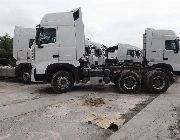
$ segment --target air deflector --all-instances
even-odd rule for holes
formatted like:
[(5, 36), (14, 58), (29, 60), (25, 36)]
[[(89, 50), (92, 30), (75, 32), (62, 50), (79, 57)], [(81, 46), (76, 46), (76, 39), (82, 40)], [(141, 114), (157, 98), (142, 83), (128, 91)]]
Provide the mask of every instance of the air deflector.
[(73, 13), (73, 16), (75, 22), (79, 17), (79, 8), (77, 11)]

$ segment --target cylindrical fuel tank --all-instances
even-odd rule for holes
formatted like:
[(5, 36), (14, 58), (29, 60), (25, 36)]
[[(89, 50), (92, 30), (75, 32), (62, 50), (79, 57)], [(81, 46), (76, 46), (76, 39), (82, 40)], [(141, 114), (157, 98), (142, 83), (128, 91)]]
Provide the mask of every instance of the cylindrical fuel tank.
[(5, 66), (0, 66), (0, 77), (16, 77), (15, 71), (15, 67)]

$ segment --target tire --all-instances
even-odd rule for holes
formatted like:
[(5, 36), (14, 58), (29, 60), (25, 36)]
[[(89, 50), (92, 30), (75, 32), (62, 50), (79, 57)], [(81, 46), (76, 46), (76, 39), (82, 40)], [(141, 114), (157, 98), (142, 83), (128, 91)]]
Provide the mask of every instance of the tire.
[(165, 73), (161, 71), (153, 70), (154, 71), (150, 71), (147, 77), (146, 82), (146, 86), (148, 90), (150, 93), (161, 94), (165, 92), (166, 92), (170, 85), (170, 81), (168, 75)]
[(136, 93), (140, 90), (141, 86), (141, 79), (140, 77), (136, 72), (128, 70), (124, 70), (120, 76), (118, 80), (118, 86), (120, 91), (124, 93)]
[(168, 77), (171, 85), (172, 84), (174, 83), (174, 77), (173, 72), (170, 72), (172, 71), (165, 69), (161, 69), (160, 68), (156, 69), (156, 70), (164, 72)]
[(21, 70), (21, 74), (20, 78), (21, 82), (27, 84), (31, 83), (31, 69), (25, 68)]
[(144, 89), (147, 89), (147, 83), (146, 85), (148, 75), (152, 72), (150, 71), (146, 72), (146, 73), (142, 75), (141, 87)]
[(114, 82), (115, 86), (118, 87), (118, 79), (115, 79)]
[(51, 80), (51, 84), (53, 91), (60, 94), (61, 93), (65, 93), (69, 91), (71, 91), (72, 88), (74, 84), (74, 80), (73, 79), (72, 74), (68, 73), (70, 72), (64, 71), (58, 71), (58, 72), (54, 74)]

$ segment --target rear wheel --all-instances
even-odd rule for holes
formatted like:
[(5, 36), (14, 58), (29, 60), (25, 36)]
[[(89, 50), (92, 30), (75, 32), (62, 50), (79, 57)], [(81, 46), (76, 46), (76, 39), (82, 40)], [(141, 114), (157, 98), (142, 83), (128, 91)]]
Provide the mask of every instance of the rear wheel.
[(118, 86), (121, 92), (122, 91), (124, 93), (135, 93), (139, 91), (141, 87), (141, 79), (140, 77), (136, 72), (128, 70), (124, 70), (120, 76), (118, 80)]
[(165, 69), (159, 69), (161, 68), (155, 70), (160, 71), (164, 72), (167, 76), (168, 76), (170, 84), (173, 84), (174, 80), (174, 76), (172, 71)]
[(69, 72), (65, 71), (60, 71), (56, 73), (55, 73), (51, 80), (51, 85), (53, 90), (57, 93), (63, 93), (67, 92), (71, 90), (74, 84), (74, 81), (72, 76)]
[(161, 94), (167, 91), (168, 87), (169, 89), (170, 82), (169, 78), (167, 74), (161, 71), (153, 70), (154, 71), (150, 71), (147, 77), (146, 82), (146, 86), (149, 92), (159, 94)]
[(21, 70), (21, 79), (20, 77), (21, 81), (22, 82), (26, 84), (29, 84), (31, 81), (31, 70), (27, 68), (25, 68)]
[(118, 79), (115, 79), (114, 82), (115, 86), (118, 87)]

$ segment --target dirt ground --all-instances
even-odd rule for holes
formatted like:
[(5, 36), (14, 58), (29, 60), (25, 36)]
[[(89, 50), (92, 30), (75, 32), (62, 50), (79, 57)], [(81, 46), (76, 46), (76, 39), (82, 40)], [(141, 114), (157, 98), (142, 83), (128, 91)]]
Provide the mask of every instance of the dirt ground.
[(1, 79), (0, 82), (0, 140), (12, 140), (10, 139), (23, 140), (25, 139), (30, 140), (34, 139), (53, 140), (104, 140), (120, 128), (155, 98), (159, 95), (156, 95), (144, 93), (136, 94), (123, 94), (118, 92), (114, 85), (99, 86), (81, 85), (76, 85), (71, 92), (63, 94), (54, 94), (49, 85), (38, 83), (27, 85), (22, 84), (10, 79)]

